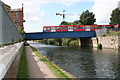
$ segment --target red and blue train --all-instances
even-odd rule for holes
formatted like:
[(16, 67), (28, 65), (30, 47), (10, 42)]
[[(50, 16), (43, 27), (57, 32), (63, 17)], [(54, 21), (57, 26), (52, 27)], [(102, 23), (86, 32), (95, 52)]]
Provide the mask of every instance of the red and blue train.
[(98, 29), (107, 28), (107, 30), (109, 30), (120, 29), (120, 24), (116, 25), (110, 24), (112, 25), (68, 25), (54, 26), (44, 26), (43, 28), (43, 32), (56, 32), (69, 31), (94, 31)]

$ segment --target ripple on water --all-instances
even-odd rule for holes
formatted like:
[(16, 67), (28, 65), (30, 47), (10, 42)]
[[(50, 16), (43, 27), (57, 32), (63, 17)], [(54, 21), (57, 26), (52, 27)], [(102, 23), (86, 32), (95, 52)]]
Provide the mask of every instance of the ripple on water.
[(118, 76), (118, 51), (117, 51), (113, 49), (106, 49), (98, 50), (95, 48), (87, 48), (71, 47), (66, 47), (50, 45), (46, 45), (37, 43), (30, 43), (30, 45), (31, 45), (38, 48), (43, 55), (47, 56), (47, 57), (60, 67), (65, 70), (79, 78), (114, 78)]

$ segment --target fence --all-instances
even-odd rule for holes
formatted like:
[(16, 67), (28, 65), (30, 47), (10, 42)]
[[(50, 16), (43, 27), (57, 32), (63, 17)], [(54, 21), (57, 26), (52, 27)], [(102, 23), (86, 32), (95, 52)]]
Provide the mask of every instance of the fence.
[(107, 34), (107, 28), (105, 28), (96, 30), (95, 29), (96, 35), (103, 35)]

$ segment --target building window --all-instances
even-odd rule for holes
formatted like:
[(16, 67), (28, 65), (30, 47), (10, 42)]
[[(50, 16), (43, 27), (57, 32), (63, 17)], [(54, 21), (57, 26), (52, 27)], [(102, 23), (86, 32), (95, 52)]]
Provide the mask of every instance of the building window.
[(17, 13), (15, 14), (17, 18), (19, 17), (19, 13), (15, 12)]
[(19, 23), (18, 19), (17, 21), (16, 19), (15, 24), (18, 25)]

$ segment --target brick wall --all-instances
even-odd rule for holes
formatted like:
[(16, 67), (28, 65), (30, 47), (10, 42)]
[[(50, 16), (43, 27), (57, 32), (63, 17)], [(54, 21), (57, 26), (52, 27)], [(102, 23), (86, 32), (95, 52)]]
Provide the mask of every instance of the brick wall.
[(24, 19), (23, 21), (23, 9), (19, 8), (21, 9), (13, 9), (11, 10), (11, 14), (10, 14), (13, 21), (16, 25), (17, 27), (21, 27), (23, 29), (24, 28), (23, 23)]

